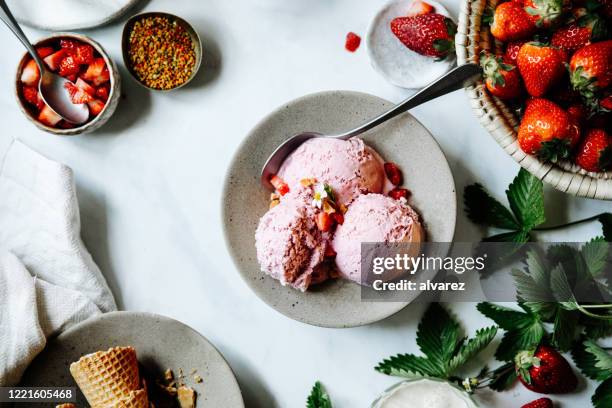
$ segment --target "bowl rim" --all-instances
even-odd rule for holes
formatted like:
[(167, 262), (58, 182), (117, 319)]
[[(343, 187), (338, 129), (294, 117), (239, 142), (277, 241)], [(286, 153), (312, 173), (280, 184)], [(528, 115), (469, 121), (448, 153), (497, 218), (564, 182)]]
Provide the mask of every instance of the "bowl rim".
[[(50, 133), (60, 136), (73, 136), (82, 133), (95, 124), (102, 120), (104, 114), (110, 104), (107, 102), (101, 112), (91, 120), (77, 127), (66, 129), (62, 129), (49, 126), (42, 123), (33, 115), (23, 99), (20, 85), (21, 83), (20, 77), (25, 63), (31, 55), (26, 51), (22, 56), (17, 65), (15, 81), (15, 96), (22, 113), (39, 128)], [(88, 36), (83, 34), (70, 32), (56, 32), (42, 37), (32, 43), (35, 48), (53, 40), (64, 38), (72, 38), (92, 46), (101, 56), (105, 61), (110, 77), (110, 90), (108, 100), (109, 101), (119, 92), (118, 87), (119, 80), (116, 76), (113, 68), (114, 63), (102, 45)]]
[(458, 391), (462, 392), (468, 401), (472, 404), (472, 408), (477, 408), (480, 406), (469, 393), (462, 389), (457, 385), (447, 380), (435, 377), (424, 376), (420, 377), (410, 378), (406, 379), (394, 384), (383, 391), (374, 401), (369, 408), (376, 408), (379, 403), (383, 402), (383, 399), (391, 393), (405, 384), (429, 381), (447, 384)]
[[(168, 92), (182, 88), (191, 82), (197, 75), (201, 66), (203, 55), (203, 49), (201, 39), (198, 33), (190, 23), (181, 17), (170, 13), (158, 11), (152, 11), (135, 14), (129, 17), (123, 26), (121, 37), (121, 44), (122, 56), (125, 67), (135, 81), (141, 86), (149, 90), (162, 93)], [(139, 80), (133, 69), (128, 53), (128, 48), (127, 46), (132, 26), (137, 20), (148, 17), (154, 17), (159, 16), (173, 19), (188, 32), (195, 47), (196, 62), (189, 78), (181, 84), (169, 89), (159, 89), (148, 86)]]

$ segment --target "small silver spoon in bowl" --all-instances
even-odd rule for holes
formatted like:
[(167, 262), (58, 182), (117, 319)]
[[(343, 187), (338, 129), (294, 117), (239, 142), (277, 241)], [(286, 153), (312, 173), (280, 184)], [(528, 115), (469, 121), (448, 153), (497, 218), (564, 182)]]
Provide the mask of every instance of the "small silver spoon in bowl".
[(308, 139), (319, 137), (333, 138), (345, 140), (361, 134), (381, 124), (410, 109), (436, 98), (469, 85), (481, 77), (481, 69), (477, 64), (469, 63), (455, 68), (429, 85), (389, 110), (354, 129), (337, 135), (325, 135), (315, 132), (305, 132), (294, 135), (279, 146), (268, 159), (262, 169), (261, 180), (262, 186), (274, 192), (274, 188), (270, 182), (270, 178), (277, 173), (286, 157)]
[(86, 122), (89, 117), (89, 111), (86, 104), (73, 104), (65, 85), (69, 80), (48, 70), (45, 64), (36, 51), (23, 32), (7, 6), (5, 0), (0, 0), (0, 18), (24, 45), (36, 63), (40, 73), (40, 78), (38, 90), (44, 102), (58, 115), (68, 122), (78, 125)]

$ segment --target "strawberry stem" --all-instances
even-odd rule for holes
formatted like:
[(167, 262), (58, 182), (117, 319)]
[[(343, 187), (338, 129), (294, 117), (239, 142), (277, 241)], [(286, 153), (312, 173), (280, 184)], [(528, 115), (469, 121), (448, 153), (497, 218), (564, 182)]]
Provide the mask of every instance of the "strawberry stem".
[(546, 231), (559, 229), (568, 227), (579, 224), (597, 220), (603, 215), (606, 213), (602, 213), (590, 217), (579, 220), (573, 221), (568, 223), (557, 225), (545, 227), (534, 228), (533, 230), (536, 231)]

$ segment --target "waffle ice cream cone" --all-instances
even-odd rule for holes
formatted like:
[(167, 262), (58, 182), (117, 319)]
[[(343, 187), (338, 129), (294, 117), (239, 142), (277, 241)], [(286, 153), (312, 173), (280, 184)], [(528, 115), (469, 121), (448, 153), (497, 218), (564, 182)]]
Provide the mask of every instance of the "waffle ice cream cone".
[[(136, 391), (132, 391), (129, 396), (120, 399), (108, 406), (110, 408), (149, 408), (149, 403), (147, 393), (144, 388)], [(107, 408), (107, 407), (95, 407), (98, 408)]]
[[(130, 397), (133, 393), (141, 388), (138, 364), (135, 348), (131, 347), (114, 347), (105, 351), (101, 351), (83, 356), (77, 362), (70, 364), (70, 372), (89, 403), (92, 407), (101, 408), (114, 407), (116, 402)], [(124, 405), (128, 407), (136, 407), (140, 405)], [(146, 391), (143, 395), (146, 399)]]

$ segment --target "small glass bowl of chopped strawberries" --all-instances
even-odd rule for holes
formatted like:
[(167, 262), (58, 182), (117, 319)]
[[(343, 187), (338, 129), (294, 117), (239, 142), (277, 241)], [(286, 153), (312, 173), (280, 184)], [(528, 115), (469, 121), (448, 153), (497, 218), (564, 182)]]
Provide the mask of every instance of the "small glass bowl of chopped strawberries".
[(79, 34), (57, 33), (43, 39), (34, 44), (36, 49), (50, 70), (72, 81), (66, 88), (73, 102), (77, 104), (88, 104), (89, 118), (84, 124), (76, 125), (63, 120), (44, 103), (38, 92), (40, 74), (37, 65), (28, 53), (23, 56), (18, 66), (16, 78), (16, 94), (19, 105), (24, 114), (40, 129), (58, 135), (74, 135), (94, 131), (107, 122), (114, 112), (119, 100), (121, 83), (119, 73), (114, 63), (100, 45), (90, 38)]

